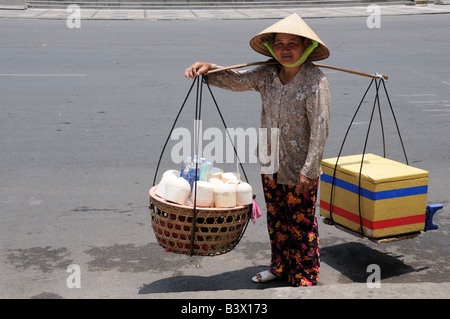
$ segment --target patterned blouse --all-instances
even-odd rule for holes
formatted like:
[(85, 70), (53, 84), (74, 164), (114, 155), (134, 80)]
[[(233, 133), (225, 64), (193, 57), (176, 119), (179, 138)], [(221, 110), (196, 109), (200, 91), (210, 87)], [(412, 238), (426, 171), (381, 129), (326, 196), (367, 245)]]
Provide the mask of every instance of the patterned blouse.
[[(277, 65), (267, 65), (244, 71), (228, 70), (207, 75), (207, 81), (211, 85), (238, 92), (251, 90), (260, 92), (262, 101), (261, 122), (261, 128), (267, 129), (267, 141), (259, 140), (259, 151), (262, 173), (277, 173), (277, 183), (294, 186), (298, 184), (299, 173), (310, 179), (316, 179), (321, 173), (320, 167), (328, 133), (330, 97), (330, 88), (326, 78), (319, 68), (307, 60), (302, 65), (294, 79), (285, 85), (280, 82)], [(278, 149), (274, 150), (278, 157), (278, 164), (273, 171), (264, 170), (266, 166), (274, 167), (272, 163), (266, 159), (262, 160), (261, 153), (271, 157), (273, 156), (271, 144), (278, 140)], [(278, 128), (272, 132), (279, 134), (278, 138), (271, 140), (272, 128)], [(213, 69), (221, 66), (213, 65)]]

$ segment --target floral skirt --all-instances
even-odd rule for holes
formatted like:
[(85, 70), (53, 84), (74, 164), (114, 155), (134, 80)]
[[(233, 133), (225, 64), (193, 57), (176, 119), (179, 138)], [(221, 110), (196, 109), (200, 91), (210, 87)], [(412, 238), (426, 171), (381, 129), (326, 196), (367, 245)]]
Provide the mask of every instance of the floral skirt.
[(270, 269), (272, 273), (281, 278), (285, 278), (290, 283), (295, 286), (310, 286), (317, 285), (320, 270), (318, 225), (315, 216), (315, 205), (317, 189), (317, 181), (315, 187), (308, 192), (300, 195), (296, 194), (294, 186), (282, 185), (276, 183), (276, 175), (274, 176), (275, 180), (270, 179), (267, 175), (263, 174), (262, 177), (263, 187), (267, 210), (267, 222), (271, 245), (271, 258)]

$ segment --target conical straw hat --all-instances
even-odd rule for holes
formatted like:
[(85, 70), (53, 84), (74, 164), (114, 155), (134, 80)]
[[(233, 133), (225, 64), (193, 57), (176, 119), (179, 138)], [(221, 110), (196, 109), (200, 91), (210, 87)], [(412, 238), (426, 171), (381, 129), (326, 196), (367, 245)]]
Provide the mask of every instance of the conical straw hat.
[(309, 56), (309, 60), (314, 61), (326, 59), (330, 54), (328, 49), (325, 45), (309, 26), (308, 26), (298, 14), (294, 13), (277, 22), (264, 30), (250, 40), (250, 46), (257, 52), (267, 56), (272, 57), (272, 55), (264, 44), (267, 41), (272, 41), (274, 33), (284, 33), (298, 35), (318, 42), (318, 46), (314, 50)]

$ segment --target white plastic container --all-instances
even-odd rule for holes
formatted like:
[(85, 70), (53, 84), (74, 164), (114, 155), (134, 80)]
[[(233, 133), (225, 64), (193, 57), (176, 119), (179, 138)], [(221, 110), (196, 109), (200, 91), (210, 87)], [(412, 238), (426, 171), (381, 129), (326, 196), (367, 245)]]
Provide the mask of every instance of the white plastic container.
[(176, 170), (175, 170), (171, 169), (173, 170), (168, 170), (163, 173), (163, 177), (167, 176), (168, 175), (175, 175), (176, 177), (180, 177), (180, 171)]
[(215, 187), (214, 196), (214, 206), (220, 208), (228, 208), (235, 207), (236, 205), (236, 184), (232, 183), (224, 183)]
[(217, 178), (210, 178), (209, 183), (210, 183), (215, 187), (219, 186), (220, 185), (224, 184), (224, 183), (221, 179)]
[(237, 173), (227, 172), (221, 174), (221, 180), (225, 183), (229, 181), (234, 181), (238, 182), (238, 180)]
[(165, 191), (166, 185), (168, 180), (179, 177), (179, 174), (180, 172), (176, 170), (169, 170), (165, 172), (164, 173), (159, 184), (158, 184), (156, 189), (155, 194), (160, 197), (165, 198)]
[[(204, 181), (199, 181), (196, 183), (194, 183), (191, 195), (191, 204), (194, 205), (194, 200), (197, 207), (209, 207), (213, 204), (214, 196), (214, 188), (215, 188), (211, 183)], [(195, 190), (197, 187), (197, 193)]]
[(247, 183), (243, 182), (240, 182), (236, 187), (236, 205), (249, 205), (253, 203), (253, 194), (251, 185)]
[(164, 199), (182, 205), (186, 205), (186, 204), (191, 192), (189, 182), (184, 179), (185, 178), (179, 177), (174, 178), (170, 178), (166, 183), (164, 193)]
[(216, 178), (220, 179), (223, 172), (223, 170), (217, 167), (212, 167), (210, 177), (211, 178), (209, 179)]

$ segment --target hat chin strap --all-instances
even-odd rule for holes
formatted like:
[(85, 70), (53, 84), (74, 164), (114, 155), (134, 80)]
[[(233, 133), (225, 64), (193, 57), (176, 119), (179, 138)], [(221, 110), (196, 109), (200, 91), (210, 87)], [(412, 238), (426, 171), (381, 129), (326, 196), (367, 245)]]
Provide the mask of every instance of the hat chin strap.
[(287, 65), (280, 62), (277, 58), (271, 44), (267, 40), (264, 44), (275, 59), (281, 64), (286, 67), (296, 67), (301, 65), (301, 64), (305, 62), (305, 61), (312, 52), (318, 45), (318, 42), (315, 41), (310, 45), (308, 47), (302, 54), (299, 60), (296, 62), (292, 64)]

